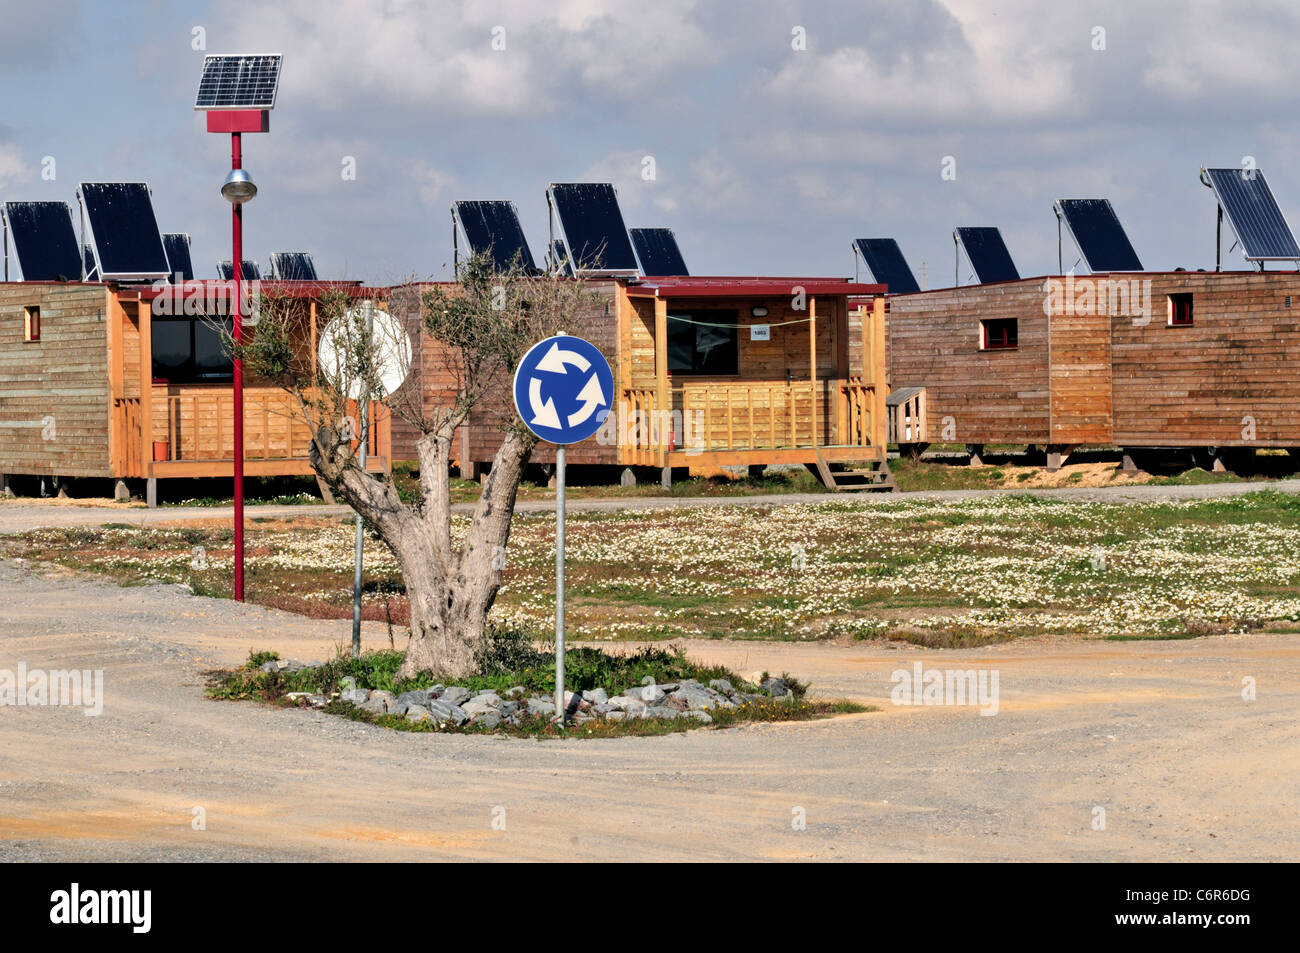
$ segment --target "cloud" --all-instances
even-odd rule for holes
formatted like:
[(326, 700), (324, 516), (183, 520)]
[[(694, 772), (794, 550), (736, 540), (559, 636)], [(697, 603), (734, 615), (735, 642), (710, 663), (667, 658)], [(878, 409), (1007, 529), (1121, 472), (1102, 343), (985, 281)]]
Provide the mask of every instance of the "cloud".
[(12, 143), (0, 143), (0, 189), (7, 187), (11, 182), (25, 176), (28, 170), (20, 149)]

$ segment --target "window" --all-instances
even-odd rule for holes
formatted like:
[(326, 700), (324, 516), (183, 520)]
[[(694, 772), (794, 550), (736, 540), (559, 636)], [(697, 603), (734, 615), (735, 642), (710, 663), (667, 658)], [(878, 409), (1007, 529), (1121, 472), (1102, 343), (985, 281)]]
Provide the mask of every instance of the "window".
[(222, 335), (232, 333), (233, 325), (229, 318), (219, 326), (214, 322), (204, 319), (154, 319), (151, 329), (153, 360), (153, 378), (179, 383), (230, 382), (233, 378), (233, 362)]
[(1193, 295), (1189, 293), (1168, 294), (1168, 326), (1191, 326), (1193, 322)]
[(734, 375), (738, 373), (738, 310), (697, 310), (697, 311), (669, 313), (667, 323), (667, 341), (668, 369), (670, 373), (682, 375)]
[(981, 349), (1014, 349), (1018, 347), (1018, 319), (995, 319), (981, 320)]
[(40, 308), (36, 306), (24, 308), (24, 342), (38, 342), (41, 336), (40, 313)]

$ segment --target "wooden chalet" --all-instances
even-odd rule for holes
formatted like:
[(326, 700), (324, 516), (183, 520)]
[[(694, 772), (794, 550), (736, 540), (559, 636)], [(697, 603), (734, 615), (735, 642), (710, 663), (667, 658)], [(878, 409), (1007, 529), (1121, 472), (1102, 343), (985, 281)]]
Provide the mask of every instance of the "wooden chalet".
[[(31, 282), (0, 283), (0, 475), (106, 478), (118, 480), (117, 495), (125, 496), (129, 479), (147, 480), (147, 496), (153, 502), (158, 478), (233, 477), (233, 392), (230, 357), (223, 350), (217, 322), (230, 313), (231, 282), (198, 281), (175, 285)], [(271, 383), (245, 379), (245, 474), (251, 476), (310, 474), (308, 427), (291, 395)], [(281, 296), (299, 308), (303, 360), (316, 360), (318, 300), (326, 288), (344, 288), (361, 298), (379, 293), (352, 283), (262, 282), (261, 292)], [(381, 472), (392, 464), (389, 415), (375, 404), (367, 467)]]
[(1226, 448), (1300, 448), (1300, 274), (1293, 272), (1194, 272), (1176, 271), (1050, 276), (889, 296), (888, 333), (892, 440), (912, 449), (935, 443), (1034, 445), (1047, 447), (1049, 467), (1058, 467), (1075, 446), (1115, 446), (1130, 451), (1154, 448), (1202, 448), (1213, 461)]
[[(675, 277), (588, 280), (597, 302), (580, 318), (573, 332), (597, 345), (611, 362), (617, 391), (614, 411), (600, 434), (567, 450), (568, 465), (619, 467), (625, 482), (655, 476), (666, 482), (691, 467), (806, 465), (834, 489), (893, 488), (886, 460), (884, 313), (883, 286), (820, 278)], [(480, 413), (462, 428), (458, 449), (462, 474), (478, 474), (489, 464), (501, 442), (497, 413)], [(425, 400), (446, 399), (448, 382), (437, 374), (436, 346), (425, 340), (417, 360), (423, 372)], [(398, 459), (414, 457), (415, 433), (397, 422), (393, 450)], [(555, 447), (543, 443), (534, 454), (535, 463), (553, 463)]]

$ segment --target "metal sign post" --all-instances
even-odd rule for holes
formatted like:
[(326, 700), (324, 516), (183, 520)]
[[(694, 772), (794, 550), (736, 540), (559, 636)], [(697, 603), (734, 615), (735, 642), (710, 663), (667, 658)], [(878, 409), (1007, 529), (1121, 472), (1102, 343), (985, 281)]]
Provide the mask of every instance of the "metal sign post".
[[(405, 381), (410, 371), (412, 352), (409, 336), (400, 322), (369, 299), (362, 305), (365, 324), (365, 336), (357, 334), (356, 323), (361, 317), (354, 308), (331, 320), (322, 332), (318, 346), (318, 364), (323, 378), (340, 393), (358, 402), (358, 459), (362, 472), (365, 472), (370, 431), (375, 423), (369, 412), (369, 404), (397, 391)], [(353, 658), (359, 657), (361, 652), (361, 608), (364, 532), (364, 521), (358, 512), (355, 523), (352, 640)], [(360, 380), (351, 372), (357, 361), (353, 349), (364, 349), (364, 363), (371, 368), (372, 381)], [(375, 387), (374, 393), (369, 389), (372, 382)]]
[(556, 644), (556, 673), (555, 706), (563, 725), (566, 709), (564, 696), (565, 672), (565, 525), (566, 506), (565, 485), (565, 445), (561, 444), (556, 447), (556, 476), (557, 486), (556, 509), (556, 618), (555, 622)]
[(565, 463), (566, 445), (587, 439), (599, 430), (612, 408), (614, 389), (612, 372), (606, 359), (595, 346), (582, 339), (566, 335), (559, 335), (539, 342), (525, 354), (516, 371), (513, 390), (517, 410), (529, 429), (540, 438), (556, 445), (556, 671), (555, 702), (557, 721), (563, 726), (567, 715), (565, 700)]

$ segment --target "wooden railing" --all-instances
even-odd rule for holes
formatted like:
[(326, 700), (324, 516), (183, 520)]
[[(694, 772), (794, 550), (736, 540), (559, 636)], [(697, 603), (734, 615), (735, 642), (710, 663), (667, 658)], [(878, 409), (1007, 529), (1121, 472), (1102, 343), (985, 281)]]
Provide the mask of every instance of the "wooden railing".
[[(152, 432), (146, 435), (140, 398), (117, 398), (113, 400), (116, 472), (126, 477), (146, 477), (148, 463), (220, 463), (234, 460), (233, 393), (229, 387), (196, 386), (169, 393), (164, 387), (155, 388), (151, 400)], [(244, 391), (244, 459), (250, 461), (305, 461), (309, 455), (311, 433), (295, 397), (277, 388), (251, 387)], [(367, 449), (370, 466), (387, 466), (391, 448), (390, 413), (380, 403), (371, 403)], [(355, 427), (359, 427), (355, 403), (348, 410)]]
[(113, 403), (113, 416), (115, 438), (114, 445), (114, 473), (123, 477), (143, 477), (142, 429), (141, 424), (141, 402), (139, 398), (114, 398)]
[(810, 447), (822, 442), (814, 432), (818, 416), (815, 412), (816, 390), (811, 382), (785, 384), (764, 382), (684, 382), (674, 387), (673, 409), (680, 412), (680, 432), (676, 434), (676, 448), (691, 451), (748, 450)]
[(922, 387), (902, 388), (890, 397), (887, 408), (888, 432), (888, 442), (898, 444), (918, 444), (930, 442), (927, 432), (926, 417), (926, 390)]
[(619, 427), (622, 432), (621, 439), (625, 453), (625, 462), (632, 465), (649, 466), (658, 465), (658, 452), (667, 449), (670, 435), (663, 425), (656, 406), (656, 390), (652, 388), (632, 388), (624, 390), (623, 403), (620, 413)]
[(852, 376), (847, 380), (840, 383), (840, 394), (841, 398), (836, 443), (845, 446), (870, 446), (872, 442), (872, 409), (874, 405), (874, 387), (863, 382), (860, 376)]

